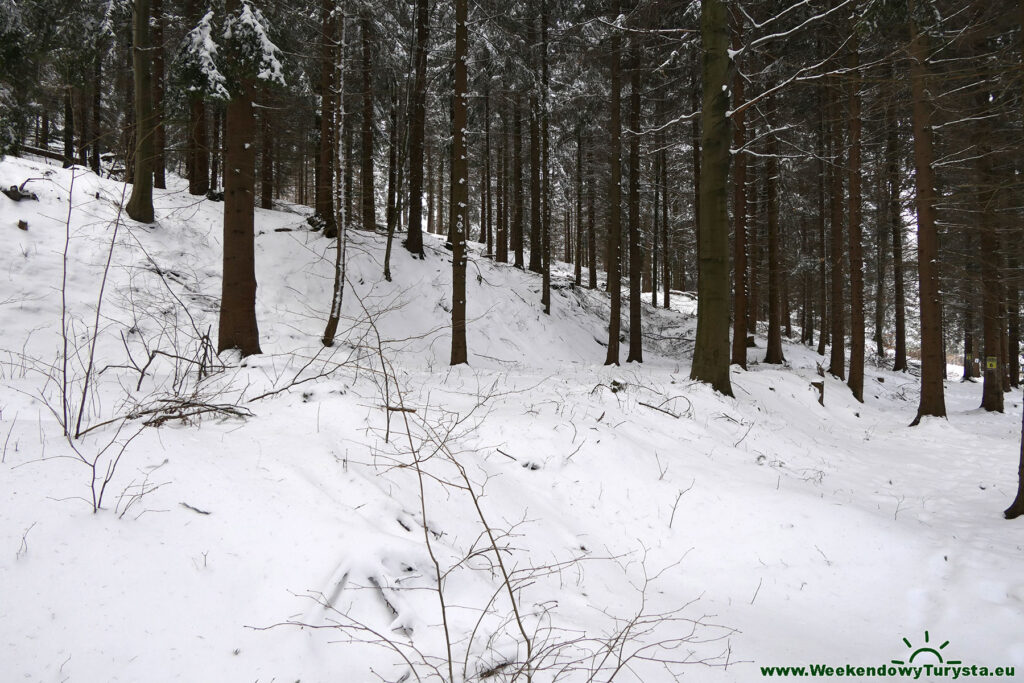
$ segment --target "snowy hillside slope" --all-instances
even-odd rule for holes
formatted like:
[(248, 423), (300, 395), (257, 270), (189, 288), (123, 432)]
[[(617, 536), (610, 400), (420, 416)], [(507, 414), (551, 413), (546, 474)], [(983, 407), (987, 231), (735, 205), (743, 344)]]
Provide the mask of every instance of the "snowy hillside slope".
[[(222, 204), (190, 197), (179, 179), (155, 195), (157, 224), (115, 223), (124, 187), (77, 169), (67, 221), (72, 172), (31, 160), (0, 161), (0, 187), (28, 182), (39, 202), (0, 199), (0, 226), (8, 240), (0, 255), (0, 491), (0, 679), (44, 681), (295, 681), (504, 680), (529, 663), (536, 680), (648, 681), (759, 681), (760, 666), (820, 663), (872, 665), (905, 658), (926, 636), (949, 641), (948, 655), (969, 664), (1024, 667), (1024, 526), (999, 518), (1015, 489), (1021, 394), (1008, 396), (1006, 416), (979, 412), (980, 385), (947, 383), (949, 418), (909, 429), (918, 391), (913, 377), (869, 367), (863, 406), (836, 379), (825, 378), (825, 406), (818, 405), (814, 351), (786, 343), (787, 366), (733, 369), (734, 400), (688, 380), (692, 301), (668, 312), (647, 308), (645, 364), (603, 367), (608, 298), (557, 279), (550, 319), (539, 309), (539, 278), (473, 255), (468, 279), (470, 366), (448, 368), (450, 253), (431, 235), (422, 262), (395, 245), (391, 284), (382, 280), (383, 236), (352, 231), (342, 334), (330, 350), (319, 344), (332, 286), (333, 245), (305, 227), (303, 211), (257, 211), (257, 300), (263, 356), (212, 358), (204, 334), (217, 332)], [(63, 264), (67, 235), (67, 372), (61, 329)], [(65, 412), (89, 432), (70, 447), (59, 426)], [(112, 470), (99, 513), (92, 514), (91, 461), (101, 483)]]

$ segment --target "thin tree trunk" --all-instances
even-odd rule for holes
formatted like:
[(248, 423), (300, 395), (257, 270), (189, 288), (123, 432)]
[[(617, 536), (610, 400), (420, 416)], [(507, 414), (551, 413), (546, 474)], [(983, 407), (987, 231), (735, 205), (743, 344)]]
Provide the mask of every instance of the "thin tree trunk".
[(262, 108), (260, 109), (261, 135), (260, 170), (261, 189), (260, 194), (260, 205), (262, 209), (273, 209), (273, 179), (274, 175), (273, 156), (273, 116), (271, 112), (269, 88), (264, 87), (262, 93)]
[[(778, 176), (779, 172), (778, 156), (779, 152), (777, 137), (771, 133), (768, 142), (765, 185), (767, 220), (768, 256), (768, 289), (769, 293), (768, 333), (765, 364), (782, 364), (784, 360), (781, 337), (782, 301), (782, 271), (779, 238)], [(772, 107), (770, 102), (768, 108)]]
[(522, 164), (522, 114), (518, 97), (514, 106), (513, 159), (513, 193), (512, 216), (512, 244), (514, 252), (514, 267), (524, 269), (523, 201)]
[(320, 67), (319, 93), (321, 98), (317, 163), (315, 177), (315, 213), (322, 223), (325, 238), (333, 238), (337, 236), (338, 227), (335, 221), (335, 212), (333, 201), (334, 174), (338, 169), (334, 168), (334, 132), (336, 128), (334, 118), (340, 96), (335, 89), (336, 70), (335, 61), (338, 22), (335, 13), (335, 0), (323, 0), (321, 6)]
[(850, 344), (851, 349), (848, 385), (855, 399), (863, 403), (865, 348), (865, 336), (862, 233), (861, 223), (862, 205), (861, 174), (861, 111), (858, 42), (855, 30), (851, 33), (849, 65), (851, 72), (849, 107), (849, 177), (848, 236), (849, 244), (851, 317)]
[(361, 19), (362, 79), (362, 94), (363, 114), (361, 144), (361, 224), (363, 231), (376, 231), (375, 199), (373, 162), (374, 144), (374, 101), (372, 77), (372, 59), (371, 48), (372, 20), (368, 9), (364, 9)]
[(632, 47), (630, 81), (630, 117), (628, 209), (629, 230), (628, 237), (629, 261), (629, 349), (626, 362), (643, 362), (642, 341), (642, 303), (641, 299), (642, 261), (640, 247), (640, 191), (639, 186), (640, 164), (640, 152), (639, 139), (641, 108), (640, 88), (641, 50), (638, 36), (634, 34), (631, 38)]
[[(747, 369), (747, 300), (746, 185), (747, 166), (745, 152), (737, 152), (734, 158), (733, 175), (733, 250), (734, 273), (733, 302), (733, 334), (731, 362)], [(732, 121), (734, 127), (733, 148), (740, 151), (746, 143), (745, 110), (733, 114)], [(743, 47), (742, 16), (734, 9), (732, 15), (733, 32), (732, 37), (733, 49), (737, 51)], [(742, 102), (744, 98), (744, 77), (737, 71), (733, 80), (733, 91), (734, 101)]]
[(428, 0), (417, 0), (416, 9), (416, 41), (414, 53), (414, 80), (409, 119), (410, 125), (409, 166), (409, 221), (407, 238), (405, 242), (406, 250), (423, 259), (422, 217), (423, 170), (427, 63), (427, 49), (429, 37), (429, 13)]
[(583, 203), (583, 163), (584, 159), (583, 148), (583, 121), (578, 121), (577, 138), (575, 188), (576, 249), (574, 267), (574, 282), (577, 287), (582, 286), (582, 269), (585, 251), (584, 244), (584, 228), (582, 211)]
[(549, 158), (548, 81), (548, 62), (547, 53), (548, 17), (547, 0), (541, 0), (541, 87), (540, 104), (541, 158), (542, 246), (542, 295), (541, 300), (545, 314), (550, 315), (551, 309), (551, 274), (550, 270), (551, 252), (551, 209), (550, 205)]
[[(621, 129), (620, 106), (621, 89), (620, 70), (620, 52), (621, 38), (619, 30), (613, 30), (610, 39), (610, 78), (609, 159), (610, 176), (609, 185), (609, 218), (606, 266), (608, 277), (608, 289), (611, 301), (610, 307), (608, 344), (605, 365), (619, 365), (619, 340), (621, 321), (621, 278), (620, 274), (621, 212), (621, 174), (620, 141)], [(616, 13), (620, 3), (616, 2)]]
[(944, 397), (945, 361), (943, 346), (942, 321), (938, 266), (938, 237), (935, 222), (935, 199), (932, 144), (931, 109), (926, 90), (928, 46), (927, 37), (919, 34), (914, 18), (916, 0), (907, 0), (910, 18), (912, 110), (917, 217), (918, 221), (918, 272), (919, 276), (921, 353), (922, 367), (920, 401), (917, 414), (912, 424), (917, 425), (924, 416), (946, 417)]
[(452, 125), (452, 145), (450, 219), (451, 228), (450, 234), (453, 248), (452, 261), (453, 272), (451, 365), (467, 364), (466, 319), (466, 235), (468, 228), (468, 174), (465, 135), (467, 123), (467, 67), (466, 60), (468, 52), (467, 9), (468, 0), (455, 0), (455, 16), (454, 95)]
[(829, 373), (839, 379), (845, 379), (845, 341), (843, 251), (843, 208), (842, 141), (839, 100), (839, 86), (834, 77), (828, 87), (828, 111), (830, 136), (831, 163), (829, 167), (830, 191), (830, 254), (832, 315), (831, 320), (831, 347)]
[(75, 163), (74, 152), (74, 116), (72, 94), (72, 85), (67, 85), (63, 88), (64, 116), (63, 141), (63, 152), (64, 160), (63, 167), (67, 168), (71, 166)]
[(660, 165), (661, 176), (660, 183), (662, 191), (662, 215), (661, 219), (662, 229), (662, 252), (663, 300), (663, 307), (669, 310), (670, 306), (671, 274), (672, 276), (669, 230), (669, 204), (668, 165), (669, 158), (663, 144), (659, 154), (661, 160)]
[(588, 289), (597, 290), (597, 273), (598, 269), (595, 202), (593, 144), (588, 144), (586, 157), (587, 163), (587, 171), (585, 175), (587, 198), (587, 239), (588, 275)]
[(101, 172), (102, 136), (102, 69), (103, 59), (106, 52), (105, 43), (104, 47), (98, 50), (94, 63), (92, 90), (93, 143), (92, 147), (91, 168), (98, 176)]
[(153, 165), (154, 187), (161, 189), (166, 189), (166, 178), (165, 173), (166, 163), (165, 154), (166, 138), (164, 106), (165, 77), (164, 58), (164, 40), (163, 36), (164, 24), (163, 0), (152, 0), (152, 16), (151, 20), (152, 34), (152, 55), (153, 149)]

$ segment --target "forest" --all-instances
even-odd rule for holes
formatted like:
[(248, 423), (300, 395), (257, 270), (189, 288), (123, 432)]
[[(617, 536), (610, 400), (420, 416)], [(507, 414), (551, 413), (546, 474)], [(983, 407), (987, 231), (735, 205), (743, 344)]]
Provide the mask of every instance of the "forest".
[[(114, 624), (78, 677), (95, 680), (170, 680), (170, 673), (216, 671), (223, 679), (603, 681), (752, 680), (762, 664), (875, 663), (880, 648), (940, 627), (980, 665), (1024, 664), (1018, 637), (1024, 583), (1008, 578), (1024, 541), (1017, 519), (1024, 515), (1024, 409), (1021, 391), (1021, 304), (1024, 216), (1024, 0), (0, 0), (0, 228), (15, 234), (0, 278), (0, 434), (12, 501), (1, 509), (2, 582), (47, 587), (70, 572), (98, 580), (111, 567), (137, 567), (152, 577), (132, 580), (147, 595), (161, 579), (193, 605), (192, 583), (117, 521), (131, 519), (182, 548), (201, 521), (206, 544), (247, 527), (228, 552), (249, 591), (262, 582), (245, 549), (327, 563), (314, 575), (271, 563), (275, 594), (246, 615), (221, 576), (211, 603), (242, 621), (209, 615), (217, 656), (192, 644), (133, 663), (148, 639)], [(35, 583), (23, 577), (34, 531), (56, 545), (72, 499), (107, 520), (100, 528), (77, 517), (72, 567), (52, 559)], [(801, 630), (795, 605), (829, 605), (862, 623), (849, 643)], [(72, 645), (21, 657), (25, 677), (63, 680)], [(61, 629), (121, 599), (103, 584)], [(30, 589), (0, 627), (0, 641), (19, 648), (13, 615), (33, 611)], [(755, 517), (747, 502), (802, 525), (797, 539)], [(865, 601), (828, 587), (853, 579), (862, 599), (891, 568), (895, 585)], [(189, 547), (187, 571), (209, 574), (208, 552)], [(192, 628), (170, 599), (160, 609), (175, 611), (172, 641)], [(809, 549), (810, 574), (796, 577), (787, 561)], [(888, 623), (860, 610), (902, 603)], [(715, 581), (716, 554), (736, 563)], [(919, 596), (913, 587), (915, 566), (927, 566)], [(964, 619), (991, 625), (968, 638)], [(690, 590), (708, 580), (708, 607)], [(312, 646), (316, 660), (295, 665), (297, 653)], [(679, 583), (663, 601), (658, 579)], [(917, 603), (956, 594), (931, 611)], [(37, 619), (33, 639), (54, 632)], [(352, 654), (328, 654), (339, 640)]]

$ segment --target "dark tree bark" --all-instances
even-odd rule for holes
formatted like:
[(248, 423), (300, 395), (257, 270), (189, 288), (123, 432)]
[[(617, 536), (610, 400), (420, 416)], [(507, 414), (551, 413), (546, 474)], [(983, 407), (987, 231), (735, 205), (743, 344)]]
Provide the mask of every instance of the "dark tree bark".
[(191, 195), (204, 195), (210, 190), (209, 179), (210, 175), (209, 160), (209, 150), (207, 146), (206, 119), (205, 103), (200, 96), (191, 96), (189, 102), (189, 152), (190, 156), (189, 177), (189, 191)]
[(856, 31), (851, 32), (849, 67), (851, 72), (849, 103), (849, 183), (848, 230), (850, 273), (850, 294), (851, 316), (850, 343), (851, 348), (848, 385), (855, 399), (863, 403), (865, 348), (865, 333), (862, 230), (861, 224), (862, 212), (861, 167), (861, 111), (858, 42)]
[(372, 20), (368, 9), (364, 9), (361, 19), (362, 81), (362, 101), (361, 170), (361, 225), (363, 230), (374, 232), (376, 225), (373, 152), (374, 154), (374, 100), (372, 76)]
[(699, 249), (698, 290), (698, 324), (690, 379), (709, 383), (720, 393), (731, 396), (730, 369), (729, 317), (730, 288), (727, 199), (731, 131), (726, 112), (729, 106), (728, 83), (730, 60), (728, 55), (729, 33), (727, 9), (724, 0), (704, 0), (701, 4), (701, 37), (704, 53), (702, 73), (702, 116)]
[(1009, 276), (1006, 282), (1007, 298), (1008, 336), (1007, 350), (1010, 387), (1018, 387), (1020, 383), (1020, 302), (1018, 278), (1018, 264), (1016, 255), (1012, 251), (1008, 258), (1008, 266)]
[(1022, 420), (1021, 443), (1018, 471), (1018, 489), (1016, 497), (1009, 507), (1004, 512), (1005, 519), (1014, 519), (1024, 515), (1024, 415), (1022, 415)]
[[(244, 78), (227, 104), (225, 127), (225, 167), (231, 170), (225, 176), (222, 296), (219, 321), (218, 352), (230, 349), (238, 349), (243, 357), (261, 353), (255, 309), (255, 300), (257, 285), (255, 273), (254, 224), (256, 127), (253, 105), (256, 93), (252, 78)], [(238, 0), (228, 0), (226, 10), (230, 13), (238, 7)]]
[(325, 237), (336, 238), (338, 229), (335, 218), (335, 209), (333, 200), (334, 186), (334, 174), (338, 169), (334, 168), (335, 147), (334, 132), (336, 127), (334, 118), (339, 96), (335, 91), (336, 74), (335, 57), (337, 50), (337, 38), (338, 22), (335, 13), (335, 0), (323, 0), (321, 5), (320, 72), (319, 92), (321, 101), (314, 205), (315, 213), (322, 223)]
[(886, 128), (885, 159), (887, 196), (886, 200), (887, 220), (891, 233), (893, 276), (894, 354), (894, 371), (907, 371), (905, 283), (905, 271), (903, 257), (903, 222), (901, 212), (899, 162), (899, 136), (895, 105), (889, 103), (886, 107)]
[(398, 166), (399, 128), (398, 109), (399, 99), (397, 86), (392, 88), (389, 119), (388, 156), (387, 193), (386, 208), (386, 227), (389, 235), (393, 234), (398, 218), (398, 189), (397, 185), (398, 177)]
[(541, 132), (541, 191), (542, 213), (542, 295), (541, 300), (545, 314), (550, 315), (551, 309), (551, 275), (550, 271), (551, 249), (551, 216), (549, 170), (549, 124), (548, 111), (549, 107), (548, 96), (548, 45), (547, 41), (548, 31), (548, 9), (547, 0), (541, 0), (541, 40), (540, 44), (541, 62), (540, 124)]
[(468, 228), (468, 174), (465, 135), (467, 124), (467, 57), (468, 53), (467, 0), (455, 0), (455, 19), (454, 94), (452, 124), (452, 143), (450, 221), (452, 228), (450, 232), (453, 250), (452, 261), (453, 272), (451, 365), (467, 364), (466, 319), (466, 235)]
[(260, 168), (260, 179), (261, 183), (260, 198), (260, 205), (262, 209), (273, 209), (273, 183), (274, 175), (273, 152), (273, 118), (270, 99), (269, 89), (264, 87), (262, 93), (262, 107), (260, 111), (261, 135)]
[(829, 167), (830, 193), (830, 248), (829, 259), (831, 275), (831, 295), (832, 309), (830, 333), (831, 345), (829, 373), (839, 379), (845, 379), (845, 341), (843, 251), (843, 179), (841, 170), (843, 162), (838, 83), (834, 81), (828, 85), (828, 115), (829, 119), (831, 163)]
[(630, 81), (629, 115), (630, 119), (629, 154), (628, 216), (629, 224), (628, 242), (629, 256), (629, 329), (629, 348), (626, 362), (643, 362), (642, 341), (642, 260), (640, 246), (640, 156), (639, 133), (641, 129), (641, 98), (640, 94), (641, 80), (641, 48), (639, 37), (635, 35), (631, 39), (632, 47)]
[(576, 249), (574, 265), (574, 282), (577, 287), (582, 286), (582, 267), (584, 259), (584, 227), (582, 214), (583, 200), (583, 122), (579, 121), (577, 131), (575, 189)]
[(507, 117), (503, 117), (501, 143), (498, 148), (497, 171), (497, 209), (496, 248), (495, 252), (497, 263), (508, 263), (508, 213), (507, 209), (508, 199), (507, 195), (508, 161), (508, 141), (509, 137)]
[(596, 223), (593, 158), (593, 144), (587, 146), (587, 172), (585, 176), (587, 199), (587, 239), (588, 277), (588, 288), (592, 290), (597, 289), (597, 272), (598, 268), (597, 251)]
[(103, 59), (107, 50), (105, 44), (98, 51), (94, 61), (92, 92), (93, 98), (92, 102), (93, 138), (91, 164), (92, 171), (99, 175), (101, 171), (101, 159), (103, 138), (102, 131), (102, 69)]
[(922, 372), (920, 402), (913, 425), (918, 424), (923, 416), (945, 417), (944, 388), (945, 371), (938, 264), (938, 237), (935, 222), (935, 202), (931, 118), (931, 108), (926, 89), (928, 45), (926, 36), (919, 33), (914, 17), (916, 0), (908, 0), (910, 23), (911, 49), (910, 70), (913, 108), (912, 113), (917, 216), (918, 220), (918, 265), (920, 304)]
[(663, 287), (663, 308), (670, 309), (670, 301), (671, 278), (672, 274), (669, 231), (669, 196), (668, 173), (668, 156), (663, 144), (659, 152), (660, 160), (660, 170), (661, 174), (660, 183), (662, 191), (661, 221), (662, 227), (662, 265)]
[(133, 220), (150, 224), (154, 219), (152, 195), (153, 183), (152, 165), (153, 161), (153, 139), (152, 86), (150, 72), (150, 41), (149, 30), (150, 8), (149, 0), (135, 0), (133, 18), (133, 58), (136, 132), (134, 174), (134, 179), (131, 196), (126, 207), (126, 212)]
[(481, 179), (481, 242), (485, 242), (485, 253), (488, 258), (494, 255), (493, 246), (492, 221), (493, 199), (491, 189), (491, 157), (490, 126), (490, 92), (486, 87), (483, 97), (484, 101), (483, 122), (484, 132), (481, 165), (482, 174)]
[(425, 108), (427, 81), (427, 50), (429, 38), (429, 0), (417, 0), (416, 9), (416, 40), (414, 54), (414, 78), (409, 119), (409, 221), (407, 237), (405, 241), (406, 250), (423, 259), (422, 222), (423, 165), (424, 150)]
[[(536, 88), (531, 88), (529, 96), (529, 106), (530, 114), (529, 125), (530, 147), (530, 252), (528, 266), (530, 271), (538, 274), (542, 272), (541, 215), (541, 151), (539, 112), (539, 101)], [(531, 20), (529, 34), (529, 43), (533, 46), (536, 42), (534, 25)]]
[[(733, 334), (731, 362), (747, 369), (747, 305), (746, 182), (747, 168), (746, 155), (741, 151), (734, 156), (733, 175), (733, 250), (734, 273), (733, 302)], [(745, 111), (740, 111), (732, 116), (733, 130), (733, 147), (738, 150), (742, 149), (746, 141)], [(734, 9), (732, 15), (733, 32), (732, 37), (733, 50), (738, 50), (743, 47), (742, 16)], [(735, 102), (742, 102), (744, 97), (744, 77), (737, 71), (733, 81), (733, 94)]]
[(609, 183), (609, 213), (607, 259), (608, 289), (611, 301), (610, 310), (608, 344), (605, 365), (619, 365), (619, 339), (621, 323), (621, 260), (620, 256), (621, 244), (621, 146), (620, 142), (621, 130), (621, 97), (620, 56), (621, 36), (617, 29), (613, 29), (609, 42), (610, 48), (610, 78), (609, 157), (610, 178)]
[(63, 137), (63, 152), (64, 160), (63, 167), (67, 168), (75, 164), (74, 151), (74, 112), (72, 96), (72, 85), (66, 85), (63, 89), (64, 116)]
[(512, 214), (512, 247), (514, 251), (514, 267), (524, 269), (523, 200), (522, 154), (522, 114), (518, 97), (517, 96), (513, 111), (514, 122), (513, 141), (513, 171), (512, 175), (513, 191)]
[[(982, 116), (983, 120), (976, 123), (975, 147), (977, 158), (977, 194), (979, 225), (984, 352), (983, 383), (981, 409), (992, 412), (1004, 412), (1003, 385), (1004, 373), (1003, 344), (1004, 320), (999, 309), (1003, 300), (1002, 283), (1000, 277), (1003, 270), (1001, 248), (996, 226), (996, 179), (993, 167), (991, 140), (993, 133), (986, 117)], [(988, 88), (982, 88), (979, 97), (979, 114), (984, 111), (988, 103)]]
[[(817, 206), (816, 225), (817, 229), (818, 265), (818, 282), (819, 338), (817, 346), (818, 355), (825, 356), (829, 332), (828, 287), (826, 258), (827, 245), (825, 228), (826, 218), (825, 187), (826, 175), (825, 158), (826, 152), (823, 87), (816, 88), (817, 102), (816, 150)], [(819, 42), (819, 55), (821, 51)]]
[(765, 173), (768, 251), (768, 284), (769, 296), (768, 333), (765, 364), (782, 364), (784, 360), (781, 337), (783, 279), (779, 240), (778, 174), (779, 170), (778, 157), (779, 151), (777, 138), (773, 133), (768, 140), (768, 156)]
[(153, 150), (153, 166), (154, 188), (166, 189), (166, 178), (165, 173), (166, 163), (165, 154), (166, 138), (164, 104), (165, 78), (164, 57), (164, 40), (163, 35), (164, 23), (163, 0), (151, 0), (152, 56)]

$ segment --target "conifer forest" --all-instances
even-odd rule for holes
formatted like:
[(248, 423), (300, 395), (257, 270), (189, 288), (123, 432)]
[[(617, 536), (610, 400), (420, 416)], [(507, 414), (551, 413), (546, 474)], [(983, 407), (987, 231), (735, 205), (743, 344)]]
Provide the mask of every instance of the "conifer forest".
[(1024, 669), (1024, 432), (1021, 293), (1024, 288), (1024, 0), (0, 0), (0, 327), (0, 680), (113, 682), (214, 681), (569, 683), (743, 682), (804, 677), (898, 680), (1013, 679)]

